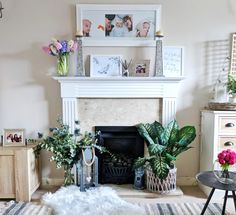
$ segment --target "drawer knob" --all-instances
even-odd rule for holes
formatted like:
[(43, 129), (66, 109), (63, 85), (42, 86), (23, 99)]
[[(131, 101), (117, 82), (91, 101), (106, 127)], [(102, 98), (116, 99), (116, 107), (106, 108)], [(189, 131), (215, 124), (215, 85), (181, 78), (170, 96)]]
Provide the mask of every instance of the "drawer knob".
[(233, 142), (229, 141), (228, 141), (224, 143), (224, 146), (233, 146), (235, 144)]
[(225, 124), (225, 127), (234, 127), (236, 125), (233, 123), (229, 123)]

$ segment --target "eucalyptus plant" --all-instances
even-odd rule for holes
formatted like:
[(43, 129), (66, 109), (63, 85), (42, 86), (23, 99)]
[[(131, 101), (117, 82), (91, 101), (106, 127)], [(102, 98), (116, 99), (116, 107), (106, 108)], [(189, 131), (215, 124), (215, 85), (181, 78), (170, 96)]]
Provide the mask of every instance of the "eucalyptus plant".
[(146, 143), (148, 148), (149, 156), (141, 158), (139, 157), (134, 163), (134, 168), (136, 168), (149, 165), (156, 176), (163, 180), (168, 176), (169, 170), (171, 168), (173, 168), (173, 161), (175, 161), (178, 155), (187, 150), (193, 148), (188, 145), (196, 138), (196, 129), (192, 126), (184, 126), (183, 128), (179, 128), (177, 121), (173, 120), (166, 126), (168, 127), (163, 127), (162, 124), (156, 121), (150, 124), (149, 123), (145, 124), (142, 123), (136, 126), (139, 133), (144, 139)]
[(59, 126), (58, 127), (50, 128), (49, 131), (50, 132), (48, 136), (44, 138), (42, 133), (38, 133), (39, 139), (40, 144), (37, 145), (35, 149), (35, 154), (39, 154), (42, 149), (52, 152), (50, 160), (55, 162), (57, 168), (64, 168), (64, 184), (66, 185), (73, 184), (74, 180), (74, 175), (73, 177), (72, 170), (73, 166), (77, 163), (79, 159), (79, 155), (85, 147), (94, 147), (102, 153), (104, 152), (108, 152), (104, 147), (96, 145), (97, 141), (97, 136), (91, 133), (87, 132), (86, 131), (83, 135), (80, 131), (79, 125), (79, 121), (75, 121), (75, 129), (73, 134), (70, 133), (69, 126), (64, 124), (59, 117), (57, 121)]

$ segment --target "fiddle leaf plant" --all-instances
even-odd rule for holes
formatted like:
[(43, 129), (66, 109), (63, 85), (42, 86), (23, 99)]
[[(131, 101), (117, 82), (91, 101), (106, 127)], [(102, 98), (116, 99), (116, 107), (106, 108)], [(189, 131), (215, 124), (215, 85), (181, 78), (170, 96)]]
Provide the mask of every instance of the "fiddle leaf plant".
[(192, 126), (184, 126), (183, 128), (179, 128), (179, 126), (176, 120), (173, 120), (165, 127), (162, 126), (162, 124), (156, 121), (150, 124), (149, 123), (145, 124), (142, 123), (137, 125), (137, 129), (139, 133), (144, 139), (146, 143), (148, 148), (149, 156), (137, 159), (134, 163), (134, 168), (136, 168), (149, 165), (156, 176), (163, 180), (168, 176), (169, 169), (173, 168), (173, 161), (175, 161), (178, 155), (187, 150), (193, 148), (188, 145), (196, 138), (196, 129)]

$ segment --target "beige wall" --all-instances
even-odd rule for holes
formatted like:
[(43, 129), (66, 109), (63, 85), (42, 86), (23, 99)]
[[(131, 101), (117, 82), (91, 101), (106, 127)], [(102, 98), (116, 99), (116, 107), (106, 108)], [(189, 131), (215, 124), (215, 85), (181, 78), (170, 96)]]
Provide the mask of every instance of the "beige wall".
[[(79, 2), (74, 0), (27, 1), (2, 0), (3, 6), (3, 17), (0, 22), (0, 131), (4, 128), (25, 128), (27, 137), (32, 137), (38, 131), (46, 131), (48, 127), (54, 125), (57, 116), (61, 114), (61, 101), (59, 91), (59, 86), (50, 76), (55, 70), (55, 58), (42, 53), (41, 46), (48, 44), (51, 37), (70, 39), (75, 33), (75, 4)], [(221, 65), (219, 61), (226, 55), (229, 36), (236, 28), (236, 5), (235, 0), (150, 0), (143, 0), (95, 1), (88, 1), (84, 0), (79, 3), (135, 3), (157, 3), (162, 5), (162, 27), (165, 34), (164, 45), (179, 45), (185, 47), (185, 79), (181, 84), (178, 100), (178, 106), (177, 119), (181, 125), (194, 124), (199, 132), (200, 111), (207, 103), (210, 97), (210, 91)], [(197, 138), (194, 144), (195, 148), (179, 157), (177, 164), (179, 176), (193, 176), (198, 172), (199, 164), (199, 147)], [(127, 56), (136, 56), (135, 52), (140, 54), (140, 58), (149, 58), (154, 61), (154, 48), (127, 49), (119, 48), (84, 48), (85, 60), (88, 54), (111, 53), (118, 53)], [(62, 173), (49, 164), (44, 153), (43, 166), (43, 178), (62, 178)], [(223, 50), (223, 54), (219, 51), (218, 46)], [(222, 46), (222, 41), (226, 41)]]

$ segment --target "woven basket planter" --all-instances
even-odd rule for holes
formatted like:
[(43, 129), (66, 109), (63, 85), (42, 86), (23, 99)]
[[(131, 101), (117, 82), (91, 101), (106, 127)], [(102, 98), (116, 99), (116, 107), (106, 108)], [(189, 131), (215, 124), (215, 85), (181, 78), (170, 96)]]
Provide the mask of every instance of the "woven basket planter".
[(156, 175), (152, 172), (151, 168), (147, 168), (146, 173), (146, 185), (148, 190), (152, 192), (163, 193), (167, 193), (176, 190), (176, 178), (177, 168), (170, 169), (167, 178), (164, 180), (162, 180), (155, 176)]

